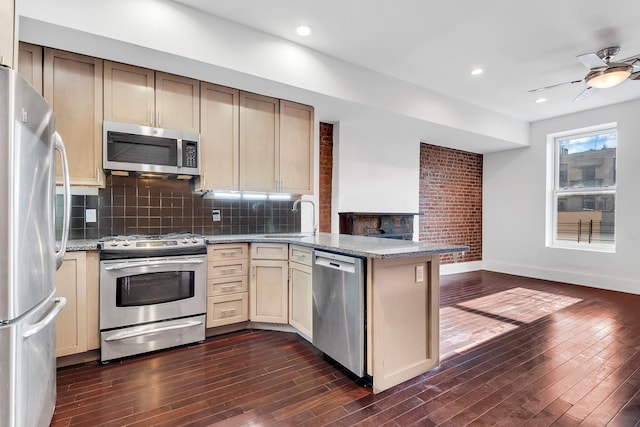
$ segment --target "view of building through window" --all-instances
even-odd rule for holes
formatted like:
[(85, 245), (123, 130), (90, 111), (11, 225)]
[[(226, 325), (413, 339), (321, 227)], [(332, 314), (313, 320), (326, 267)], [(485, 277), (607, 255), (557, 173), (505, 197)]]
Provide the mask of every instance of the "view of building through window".
[(617, 129), (607, 129), (596, 132), (560, 137), (555, 140), (557, 170), (553, 204), (557, 206), (555, 230), (555, 242), (571, 242), (585, 244), (598, 244), (613, 245), (615, 241), (615, 206)]

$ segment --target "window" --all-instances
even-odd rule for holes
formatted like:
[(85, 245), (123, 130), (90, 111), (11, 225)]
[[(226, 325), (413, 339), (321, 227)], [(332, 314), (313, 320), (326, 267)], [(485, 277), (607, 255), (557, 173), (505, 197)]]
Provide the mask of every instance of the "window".
[(549, 136), (550, 182), (550, 198), (547, 229), (547, 246), (585, 248), (612, 251), (615, 247), (615, 212), (617, 131), (614, 124), (597, 128)]

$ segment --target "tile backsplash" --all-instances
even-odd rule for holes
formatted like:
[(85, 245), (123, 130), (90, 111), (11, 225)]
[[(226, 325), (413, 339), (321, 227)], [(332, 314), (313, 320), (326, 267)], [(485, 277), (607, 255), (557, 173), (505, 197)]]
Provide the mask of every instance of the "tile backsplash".
[[(249, 200), (223, 200), (204, 198), (198, 193), (192, 193), (189, 181), (178, 180), (112, 176), (107, 175), (105, 188), (99, 190), (98, 195), (73, 195), (69, 239), (93, 239), (105, 236), (129, 234), (165, 234), (171, 232), (187, 232), (205, 235), (278, 233), (299, 232), (301, 227), (300, 212), (291, 212), (293, 201)], [(61, 234), (62, 196), (58, 195), (56, 202), (56, 234), (59, 239)], [(97, 209), (97, 222), (86, 222), (86, 209)], [(214, 222), (212, 218), (212, 210), (220, 210), (220, 221)]]

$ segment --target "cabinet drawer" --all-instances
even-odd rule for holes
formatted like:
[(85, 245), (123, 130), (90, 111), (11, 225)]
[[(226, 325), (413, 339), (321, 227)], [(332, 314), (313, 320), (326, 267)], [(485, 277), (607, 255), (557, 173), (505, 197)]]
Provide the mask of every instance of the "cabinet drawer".
[(289, 261), (297, 262), (304, 265), (311, 266), (313, 259), (313, 250), (307, 247), (292, 245), (290, 245), (289, 250)]
[(210, 297), (208, 297), (207, 308), (207, 320), (206, 325), (208, 328), (242, 322), (248, 320), (248, 292), (238, 294)]
[(248, 276), (244, 275), (245, 276), (237, 276), (221, 279), (208, 279), (207, 296), (213, 296), (224, 295), (248, 291)]
[(238, 244), (214, 244), (208, 246), (208, 260), (211, 261), (248, 258), (248, 243), (240, 243)]
[(242, 260), (236, 260), (214, 261), (208, 263), (208, 279), (214, 279), (235, 276), (246, 276), (248, 273), (248, 262), (247, 258)]
[(277, 260), (288, 260), (288, 245), (279, 243), (252, 243), (250, 248), (251, 252), (251, 258), (254, 259)]

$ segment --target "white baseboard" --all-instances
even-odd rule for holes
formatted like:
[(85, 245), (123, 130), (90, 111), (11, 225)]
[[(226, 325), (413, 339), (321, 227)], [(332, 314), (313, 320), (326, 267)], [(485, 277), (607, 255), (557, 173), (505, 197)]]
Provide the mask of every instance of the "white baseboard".
[(484, 260), (482, 265), (485, 270), (528, 277), (539, 279), (548, 280), (602, 289), (629, 293), (636, 294), (640, 294), (640, 280), (633, 280), (612, 276), (606, 276), (559, 270), (521, 265), (488, 261)]
[(444, 264), (440, 265), (440, 274), (445, 275), (475, 271), (483, 269), (483, 261), (474, 261), (470, 262), (465, 262), (448, 264)]

